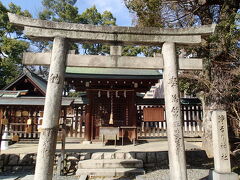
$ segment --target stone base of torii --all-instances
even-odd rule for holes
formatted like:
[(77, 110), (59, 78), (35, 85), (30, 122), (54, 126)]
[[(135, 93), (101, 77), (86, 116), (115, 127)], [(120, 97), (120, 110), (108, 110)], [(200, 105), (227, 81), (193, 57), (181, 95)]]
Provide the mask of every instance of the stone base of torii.
[[(181, 118), (178, 79), (178, 69), (187, 69), (192, 70), (201, 69), (202, 65), (201, 59), (195, 59), (194, 63), (189, 59), (180, 60), (176, 55), (176, 46), (200, 44), (203, 37), (212, 34), (215, 29), (215, 25), (203, 26), (197, 28), (175, 29), (146, 28), (132, 27), (102, 26), (87, 25), (70, 23), (51, 22), (42, 20), (33, 19), (8, 13), (8, 16), (11, 23), (24, 28), (24, 33), (31, 38), (38, 40), (53, 40), (53, 49), (51, 54), (51, 58), (43, 58), (43, 54), (35, 54), (25, 55), (24, 63), (30, 65), (37, 65), (46, 64), (50, 65), (50, 71), (48, 81), (43, 121), (43, 130), (40, 136), (37, 161), (34, 180), (51, 180), (53, 173), (53, 160), (56, 148), (56, 140), (62, 93), (65, 70), (66, 66), (118, 68), (145, 69), (164, 69), (164, 80), (166, 113), (169, 150), (170, 176), (171, 180), (187, 180), (186, 162)], [(131, 57), (123, 57), (120, 53), (112, 54), (108, 57), (94, 56), (71, 56), (67, 55), (67, 47), (68, 41), (83, 43), (106, 43), (114, 46), (131, 45), (143, 45), (158, 46), (162, 45), (162, 56), (154, 59), (150, 58), (142, 58), (144, 59), (132, 58), (137, 62), (127, 60)], [(223, 112), (214, 111), (212, 119), (213, 125), (213, 142), (217, 143), (214, 148), (215, 169), (212, 174), (213, 180), (222, 179), (226, 177), (232, 178), (229, 180), (235, 180), (235, 175), (231, 173), (228, 140), (226, 124), (226, 115), (220, 114)], [(79, 62), (73, 61), (75, 59)]]

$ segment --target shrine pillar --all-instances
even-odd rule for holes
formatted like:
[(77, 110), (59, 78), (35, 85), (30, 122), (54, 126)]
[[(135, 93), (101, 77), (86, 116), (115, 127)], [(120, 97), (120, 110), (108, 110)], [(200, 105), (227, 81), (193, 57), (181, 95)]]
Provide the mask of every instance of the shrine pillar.
[(90, 105), (87, 105), (86, 107), (85, 122), (85, 136), (84, 140), (85, 138), (84, 144), (87, 144), (88, 141), (90, 144), (91, 138), (91, 109)]
[(137, 114), (136, 99), (136, 95), (135, 91), (133, 91), (131, 92), (130, 105), (129, 111), (130, 117), (130, 122), (131, 120), (130, 125), (133, 126), (137, 126)]
[(83, 144), (90, 144), (92, 139), (92, 125), (93, 127), (92, 120), (92, 112), (93, 100), (93, 96), (92, 92), (88, 91), (87, 90), (87, 95), (89, 102), (87, 106), (86, 104), (85, 115), (85, 135), (84, 139)]
[(46, 97), (45, 101), (43, 121), (41, 133), (38, 148), (37, 157), (34, 180), (52, 180), (53, 172), (53, 166), (55, 154), (58, 129), (61, 106), (62, 95), (63, 91), (65, 70), (66, 68), (66, 57), (68, 49), (66, 39), (62, 37), (55, 37), (53, 43), (53, 47), (52, 51), (50, 69), (48, 79)]
[(186, 162), (185, 155), (185, 151), (183, 133), (181, 114), (178, 81), (177, 67), (176, 50), (175, 43), (169, 42), (165, 42), (162, 47), (162, 51), (164, 63), (164, 75), (163, 73), (164, 85), (165, 107), (166, 111), (167, 129), (168, 143), (168, 147), (170, 174), (170, 180), (187, 180)]

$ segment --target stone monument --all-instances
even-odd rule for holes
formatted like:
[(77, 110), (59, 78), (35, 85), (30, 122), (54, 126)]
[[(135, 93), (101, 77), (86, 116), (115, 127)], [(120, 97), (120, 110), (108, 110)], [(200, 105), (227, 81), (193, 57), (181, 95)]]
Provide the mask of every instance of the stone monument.
[(230, 156), (229, 143), (228, 132), (226, 111), (220, 110), (214, 110), (212, 114), (212, 124), (213, 144), (214, 164), (214, 169), (210, 174), (210, 179), (215, 180), (237, 180), (239, 179), (237, 174), (231, 172)]

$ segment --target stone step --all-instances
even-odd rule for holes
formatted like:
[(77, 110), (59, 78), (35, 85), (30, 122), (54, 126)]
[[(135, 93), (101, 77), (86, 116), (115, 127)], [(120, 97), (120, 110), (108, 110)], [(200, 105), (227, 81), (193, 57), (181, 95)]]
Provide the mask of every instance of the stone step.
[(145, 174), (145, 171), (141, 168), (115, 168), (107, 169), (99, 168), (97, 169), (78, 169), (76, 173), (77, 176), (83, 175), (94, 176), (113, 177), (132, 176), (141, 175)]
[(110, 152), (105, 153), (101, 152), (103, 153), (94, 153), (91, 155), (91, 159), (96, 159), (94, 160), (101, 159), (135, 159), (135, 155), (134, 153), (126, 152), (122, 152), (108, 153)]
[(78, 165), (78, 168), (82, 169), (95, 168), (141, 168), (143, 167), (143, 163), (142, 160), (134, 159), (125, 160), (123, 159), (101, 159), (97, 160), (92, 159), (88, 160), (80, 161)]

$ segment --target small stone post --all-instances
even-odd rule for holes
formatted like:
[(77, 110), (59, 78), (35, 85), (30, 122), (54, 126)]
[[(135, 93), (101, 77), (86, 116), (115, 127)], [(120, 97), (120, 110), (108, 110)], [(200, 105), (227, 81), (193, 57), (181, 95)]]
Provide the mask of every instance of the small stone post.
[(117, 56), (121, 56), (122, 54), (122, 46), (112, 46), (114, 45), (110, 46), (110, 55)]
[(164, 83), (164, 88), (165, 104), (166, 114), (167, 126), (168, 146), (169, 162), (170, 170), (170, 180), (187, 180), (186, 162), (185, 155), (185, 151), (183, 135), (183, 130), (182, 126), (181, 113), (179, 93), (178, 80), (177, 69), (177, 65), (176, 52), (175, 43), (165, 42), (162, 47), (162, 51), (164, 62), (164, 77), (163, 75)]
[(42, 129), (39, 142), (38, 149), (34, 180), (52, 180), (53, 172), (53, 166), (55, 154), (56, 146), (56, 142), (58, 130), (58, 123), (60, 115), (61, 103), (62, 95), (63, 91), (64, 77), (66, 66), (66, 57), (68, 48), (67, 46), (66, 39), (61, 37), (55, 37), (53, 42), (53, 46), (51, 58), (50, 70), (48, 80), (46, 97), (45, 102)]
[(238, 175), (236, 174), (231, 172), (230, 156), (229, 145), (228, 133), (227, 124), (227, 118), (226, 111), (220, 110), (214, 110), (212, 114), (212, 124), (213, 144), (214, 164), (214, 171), (212, 171), (210, 175), (210, 179), (217, 180), (238, 180)]

